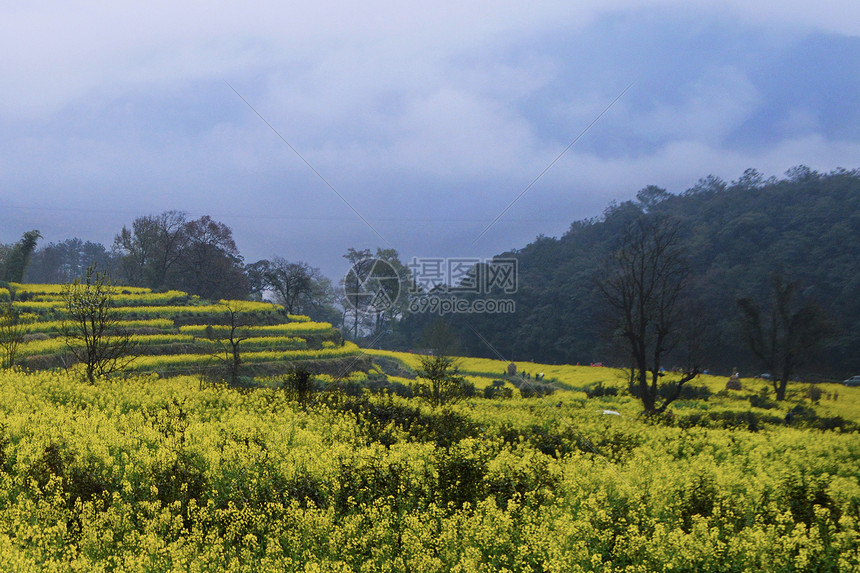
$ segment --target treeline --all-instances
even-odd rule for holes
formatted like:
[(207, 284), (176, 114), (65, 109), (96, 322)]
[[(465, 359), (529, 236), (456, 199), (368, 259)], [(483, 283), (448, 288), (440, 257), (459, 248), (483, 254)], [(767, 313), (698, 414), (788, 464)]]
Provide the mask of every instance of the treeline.
[[(573, 364), (599, 362), (626, 365), (627, 355), (610, 329), (605, 300), (597, 288), (613, 253), (631, 222), (642, 216), (666, 216), (681, 222), (681, 244), (692, 272), (691, 290), (697, 302), (695, 312), (708, 322), (702, 343), (704, 367), (728, 374), (734, 366), (751, 376), (761, 369), (745, 340), (738, 300), (749, 299), (764, 308), (771, 306), (773, 277), (797, 284), (801, 299), (816, 302), (829, 322), (829, 332), (798, 374), (804, 377), (844, 377), (860, 371), (860, 171), (838, 170), (824, 175), (801, 166), (791, 169), (783, 179), (765, 179), (752, 168), (731, 184), (711, 175), (677, 196), (653, 185), (639, 191), (637, 200), (611, 204), (600, 218), (576, 221), (560, 239), (541, 236), (524, 248), (500, 255), (518, 260), (518, 291), (513, 294), (488, 294), (516, 301), (515, 314), (452, 314), (447, 317), (464, 355)], [(415, 347), (436, 317), (426, 313), (407, 315), (381, 343), (403, 348)]]
[(75, 238), (36, 247), (41, 235), (36, 230), (25, 233), (18, 243), (0, 246), (0, 281), (57, 284), (84, 277), (89, 267), (109, 276), (113, 283), (150, 288), (157, 292), (179, 290), (211, 300), (228, 299), (261, 299), (265, 296), (283, 304), (291, 314), (306, 314), (317, 320), (336, 323), (341, 314), (335, 305), (335, 288), (317, 269), (301, 261), (292, 262), (278, 256), (246, 265), (229, 226), (206, 215), (192, 220), (182, 211), (167, 211), (160, 214), (141, 216), (117, 233), (111, 247)]

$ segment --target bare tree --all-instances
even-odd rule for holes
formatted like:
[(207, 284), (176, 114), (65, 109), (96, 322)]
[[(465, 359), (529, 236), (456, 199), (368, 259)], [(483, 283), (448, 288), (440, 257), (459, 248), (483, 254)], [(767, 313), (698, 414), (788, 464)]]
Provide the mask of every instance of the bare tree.
[(211, 329), (211, 338), (220, 343), (223, 352), (215, 355), (225, 366), (231, 386), (237, 386), (240, 376), (242, 363), (240, 349), (240, 344), (250, 337), (245, 328), (247, 326), (245, 318), (238, 307), (235, 301), (226, 301), (220, 304), (224, 308), (227, 321), (227, 331), (223, 334), (215, 334), (215, 329)]
[(274, 257), (271, 261), (265, 276), (267, 286), (274, 292), (276, 301), (285, 307), (288, 313), (293, 314), (297, 312), (301, 304), (303, 298), (307, 298), (311, 294), (313, 282), (313, 273), (314, 269), (304, 262), (290, 262), (280, 257)]
[(404, 294), (406, 286), (410, 284), (411, 276), (410, 270), (400, 261), (398, 252), (392, 248), (385, 249), (377, 248), (375, 259), (388, 264), (375, 266), (376, 281), (377, 287), (385, 293), (385, 299), (391, 303), (376, 309), (374, 316), (374, 324), (373, 335), (378, 337), (390, 329), (392, 324), (401, 318), (408, 303), (407, 298)]
[(270, 260), (264, 259), (244, 266), (251, 296), (256, 300), (262, 300), (270, 298), (279, 304), (283, 305), (288, 313), (306, 315), (317, 321), (337, 323), (341, 311), (335, 307), (337, 294), (330, 279), (324, 276), (319, 269), (301, 261), (291, 262), (281, 257), (274, 257)]
[[(620, 247), (615, 252), (605, 277), (597, 283), (610, 311), (616, 333), (626, 342), (632, 368), (631, 379), (647, 415), (662, 413), (679, 396), (683, 385), (697, 376), (700, 370), (696, 348), (700, 326), (689, 328), (691, 315), (689, 311), (685, 312), (683, 304), (690, 274), (680, 249), (681, 229), (677, 222), (653, 216), (642, 216), (635, 220), (625, 231)], [(684, 370), (676, 380), (663, 382), (665, 357), (677, 347), (679, 340), (685, 342), (687, 350)], [(661, 401), (660, 388), (671, 383), (670, 392)]]
[(3, 368), (10, 368), (15, 365), (19, 346), (26, 331), (26, 321), (22, 320), (20, 313), (14, 307), (11, 301), (0, 307), (0, 350), (2, 350), (2, 355), (0, 355), (0, 365)]
[(408, 300), (405, 291), (411, 280), (409, 268), (403, 265), (396, 250), (377, 248), (375, 257), (368, 248), (360, 251), (350, 248), (344, 256), (350, 263), (351, 267), (343, 280), (344, 302), (344, 326), (346, 326), (347, 315), (351, 314), (353, 322), (351, 328), (353, 338), (358, 338), (362, 335), (368, 335), (377, 340), (391, 329), (393, 323), (402, 317), (408, 304)]
[(114, 249), (122, 255), (121, 261), (126, 280), (133, 284), (158, 289), (166, 288), (170, 280), (170, 275), (176, 268), (188, 243), (186, 213), (173, 210), (159, 214), (139, 217), (134, 220), (130, 229), (124, 226), (114, 240)]
[(817, 346), (830, 333), (822, 309), (811, 300), (801, 300), (798, 281), (786, 282), (781, 276), (775, 275), (772, 279), (772, 297), (769, 309), (764, 310), (750, 298), (741, 298), (737, 302), (742, 314), (742, 328), (750, 349), (763, 367), (773, 375), (772, 383), (778, 400), (784, 400), (789, 379), (796, 374), (798, 368)]
[(362, 311), (366, 308), (369, 295), (365, 290), (364, 284), (368, 279), (375, 263), (370, 250), (366, 249), (359, 251), (350, 247), (344, 256), (350, 264), (350, 268), (344, 279), (344, 292), (347, 305), (344, 305), (344, 326), (346, 326), (346, 316), (348, 312), (352, 314), (353, 321), (352, 330), (352, 335), (355, 340), (359, 337), (359, 326), (362, 319), (367, 319), (368, 313)]
[(69, 350), (85, 368), (86, 376), (90, 383), (95, 383), (96, 378), (106, 376), (122, 370), (131, 364), (137, 357), (135, 352), (137, 345), (133, 339), (131, 332), (121, 329), (119, 316), (113, 309), (114, 290), (108, 276), (89, 267), (86, 272), (84, 280), (76, 279), (71, 283), (64, 285), (62, 292), (66, 316), (61, 330)]

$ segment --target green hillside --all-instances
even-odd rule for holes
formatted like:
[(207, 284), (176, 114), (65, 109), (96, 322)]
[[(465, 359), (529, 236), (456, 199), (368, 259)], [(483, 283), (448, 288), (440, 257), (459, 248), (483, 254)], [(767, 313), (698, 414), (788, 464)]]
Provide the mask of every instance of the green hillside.
[[(707, 324), (702, 349), (704, 367), (728, 375), (735, 366), (745, 373), (764, 372), (748, 346), (742, 330), (737, 299), (748, 297), (765, 308), (771, 299), (772, 276), (781, 276), (785, 282), (797, 281), (803, 300), (816, 303), (830, 325), (829, 336), (821, 340), (798, 374), (810, 380), (840, 380), (860, 372), (860, 214), (860, 171), (839, 170), (825, 174), (798, 167), (784, 179), (764, 179), (754, 170), (748, 170), (739, 180), (729, 183), (710, 176), (678, 195), (651, 185), (641, 190), (635, 200), (612, 204), (601, 217), (577, 221), (560, 237), (539, 236), (535, 241), (519, 249), (498, 255), (518, 260), (518, 289), (514, 294), (491, 292), (480, 297), (510, 299), (515, 303), (516, 313), (454, 314), (447, 318), (465, 355), (491, 357), (494, 349), (506, 357), (550, 363), (626, 363), (627, 351), (620, 352), (607, 325), (607, 304), (598, 287), (625, 231), (634, 220), (659, 217), (680, 223), (679, 246), (691, 271), (689, 298)], [(376, 346), (398, 350), (419, 347), (422, 336), (434, 319), (433, 313), (413, 313), (397, 324), (390, 338), (380, 337)]]

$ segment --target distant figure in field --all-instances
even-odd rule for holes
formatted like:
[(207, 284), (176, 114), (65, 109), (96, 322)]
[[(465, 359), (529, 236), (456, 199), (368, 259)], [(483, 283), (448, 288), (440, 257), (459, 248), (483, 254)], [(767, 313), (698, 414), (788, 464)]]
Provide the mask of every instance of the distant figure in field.
[(742, 390), (742, 386), (740, 382), (739, 375), (736, 369), (735, 369), (726, 384), (725, 389), (728, 390)]

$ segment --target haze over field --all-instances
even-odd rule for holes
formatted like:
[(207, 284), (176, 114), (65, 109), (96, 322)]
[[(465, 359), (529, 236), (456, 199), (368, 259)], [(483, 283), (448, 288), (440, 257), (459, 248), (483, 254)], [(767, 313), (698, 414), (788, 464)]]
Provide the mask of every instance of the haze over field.
[[(45, 244), (75, 236), (109, 245), (120, 228), (140, 215), (179, 208), (196, 217), (207, 213), (229, 225), (247, 262), (276, 254), (309, 262), (338, 277), (347, 267), (341, 256), (347, 247), (395, 247), (406, 261), (412, 256), (487, 256), (526, 244), (539, 233), (560, 234), (575, 220), (599, 214), (610, 200), (632, 198), (638, 189), (652, 183), (679, 193), (707, 172), (734, 180), (749, 166), (774, 176), (801, 162), (819, 171), (856, 167), (860, 151), (860, 77), (860, 6), (846, 1), (781, 3), (770, 8), (747, 2), (614, 2), (524, 4), (511, 2), (404, 4), (326, 2), (299, 7), (266, 1), (247, 7), (157, 2), (143, 7), (92, 3), (76, 8), (55, 1), (0, 8), (3, 92), (0, 117), (0, 242), (12, 242), (29, 229), (40, 228)], [(631, 87), (478, 242), (471, 242), (627, 88)], [(372, 231), (229, 87), (233, 86), (379, 233)]]

